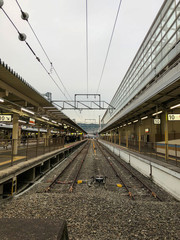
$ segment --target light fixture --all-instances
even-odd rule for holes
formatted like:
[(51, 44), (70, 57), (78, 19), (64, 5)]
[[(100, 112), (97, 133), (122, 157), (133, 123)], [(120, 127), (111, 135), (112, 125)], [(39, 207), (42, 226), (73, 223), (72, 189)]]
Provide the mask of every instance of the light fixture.
[(128, 125), (131, 125), (131, 122), (129, 122)]
[(0, 98), (0, 102), (4, 102), (4, 99)]
[(162, 113), (162, 111), (158, 111), (160, 112), (153, 113), (152, 116), (154, 116)]
[(174, 109), (175, 108), (180, 107), (180, 104), (176, 104), (178, 105), (175, 105), (171, 107), (170, 108), (170, 109)]
[(149, 117), (147, 116), (143, 117), (142, 116), (141, 120), (147, 119)]
[(134, 120), (133, 123), (139, 122), (138, 121), (138, 120)]
[(61, 125), (63, 124), (59, 123), (57, 124)]
[(49, 121), (49, 118), (42, 116), (42, 119)]
[(126, 126), (126, 124), (122, 125), (125, 126)]
[(26, 123), (26, 121), (22, 120), (18, 120), (18, 122), (22, 123)]
[(52, 120), (50, 121), (53, 123), (58, 123), (56, 121)]
[(35, 113), (25, 108), (21, 108), (22, 111), (29, 113), (34, 115)]

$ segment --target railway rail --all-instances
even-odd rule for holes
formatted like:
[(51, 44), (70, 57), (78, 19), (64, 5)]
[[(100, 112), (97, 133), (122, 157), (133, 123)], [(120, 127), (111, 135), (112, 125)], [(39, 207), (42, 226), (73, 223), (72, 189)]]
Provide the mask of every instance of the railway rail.
[[(146, 184), (138, 175), (134, 174), (134, 172), (127, 167), (124, 162), (117, 157), (117, 156), (107, 149), (103, 147), (100, 143), (97, 142), (97, 147), (98, 145), (99, 149), (103, 155), (109, 163), (116, 175), (121, 181), (128, 193), (130, 197), (134, 200), (135, 200), (135, 193), (134, 195), (130, 189), (129, 184), (126, 183), (125, 177), (121, 176), (116, 169), (117, 170), (120, 166), (123, 171), (123, 173), (129, 174), (131, 176), (132, 176), (135, 181), (134, 182), (135, 186), (137, 183), (135, 182), (139, 182), (142, 186), (142, 188), (147, 190), (150, 194), (152, 196), (156, 199), (160, 201), (163, 201), (161, 197), (153, 191), (151, 187)], [(116, 164), (116, 168), (115, 167), (115, 162), (118, 163), (119, 167), (118, 168)], [(121, 174), (123, 175), (125, 174)]]
[(97, 141), (95, 140), (88, 140), (85, 144), (81, 146), (78, 150), (68, 157), (55, 178), (51, 182), (45, 191), (48, 192), (63, 192), (61, 191), (69, 192), (78, 191), (82, 192), (85, 191), (93, 191), (93, 188), (90, 190), (89, 187), (98, 187), (103, 185), (104, 190), (118, 192), (116, 193), (123, 197), (129, 196), (131, 200), (166, 201), (165, 197), (162, 198), (163, 195), (158, 193), (162, 193), (160, 190), (156, 191), (158, 187), (154, 187), (153, 183), (148, 179), (147, 179), (139, 173), (136, 173), (136, 170), (132, 169), (118, 157), (108, 150)]
[[(45, 191), (45, 192), (49, 192), (52, 191), (52, 190), (56, 184), (70, 184), (70, 186), (69, 191), (72, 192), (75, 186), (75, 184), (77, 181), (78, 176), (84, 162), (89, 148), (89, 142), (85, 142), (80, 148), (73, 156), (67, 157), (71, 160), (69, 162), (63, 169), (54, 179)], [(67, 180), (67, 178), (70, 178), (72, 168), (75, 174), (74, 178), (70, 180)], [(62, 181), (62, 177), (63, 177), (67, 175), (69, 170), (70, 170), (70, 172), (68, 176), (66, 177), (66, 181)], [(73, 165), (74, 163), (74, 167)], [(75, 172), (74, 170), (75, 168)]]

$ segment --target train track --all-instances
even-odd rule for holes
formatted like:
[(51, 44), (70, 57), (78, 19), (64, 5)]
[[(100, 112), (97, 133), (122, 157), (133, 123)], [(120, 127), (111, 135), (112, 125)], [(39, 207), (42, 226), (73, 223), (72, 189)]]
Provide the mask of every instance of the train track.
[[(139, 196), (146, 197), (148, 196), (147, 193), (149, 193), (149, 196), (157, 200), (162, 201), (162, 198), (155, 193), (150, 186), (137, 175), (129, 168), (126, 165), (126, 164), (110, 151), (105, 148), (97, 142), (98, 149), (99, 149), (101, 153), (105, 158), (106, 159), (116, 175), (119, 179), (124, 187), (127, 191), (129, 196), (134, 200)], [(135, 193), (130, 189), (132, 189), (137, 193)], [(144, 193), (145, 191), (146, 189), (146, 193)], [(131, 182), (130, 180), (131, 178)], [(138, 188), (138, 192), (137, 190)], [(142, 192), (141, 190), (142, 188)]]
[[(71, 155), (70, 155), (66, 161), (65, 167), (57, 175), (45, 190), (47, 192), (72, 192), (76, 187), (76, 183), (87, 183), (77, 187), (76, 191), (90, 191), (87, 187), (96, 186), (103, 186), (106, 190), (111, 191), (116, 191), (119, 195), (124, 196), (129, 196), (133, 200), (145, 200), (143, 199), (149, 200), (162, 201), (161, 197), (156, 193), (152, 189), (147, 183), (132, 170), (116, 156), (111, 152), (106, 149), (97, 141), (89, 141), (79, 148), (80, 149)], [(81, 179), (83, 180), (78, 180), (78, 178)]]
[[(68, 163), (58, 175), (53, 180), (45, 191), (46, 192), (50, 192), (54, 191), (57, 192), (57, 185), (61, 186), (66, 185), (70, 185), (69, 190), (69, 192), (72, 192), (75, 187), (79, 173), (86, 158), (89, 148), (89, 142), (87, 142), (81, 146), (79, 150), (74, 154), (73, 154), (69, 157), (67, 157), (71, 160)], [(58, 189), (60, 188), (59, 186)]]

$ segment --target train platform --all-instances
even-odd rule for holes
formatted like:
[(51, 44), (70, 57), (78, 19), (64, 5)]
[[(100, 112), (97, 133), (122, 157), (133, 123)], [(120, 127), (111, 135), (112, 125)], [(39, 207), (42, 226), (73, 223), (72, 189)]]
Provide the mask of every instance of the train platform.
[(43, 240), (47, 239), (56, 240), (68, 240), (67, 224), (64, 220), (60, 220), (56, 221), (48, 219), (45, 220), (41, 219), (22, 219), (4, 218), (0, 218), (0, 223), (1, 227), (0, 230), (0, 235), (1, 239), (6, 239), (17, 240), (21, 239), (26, 240), (32, 239), (37, 240)]

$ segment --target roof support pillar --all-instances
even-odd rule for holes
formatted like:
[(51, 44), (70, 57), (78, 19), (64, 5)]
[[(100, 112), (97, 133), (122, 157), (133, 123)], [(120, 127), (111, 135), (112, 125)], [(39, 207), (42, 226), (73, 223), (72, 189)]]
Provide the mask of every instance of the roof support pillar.
[(119, 145), (121, 145), (121, 134), (120, 127), (118, 131), (119, 135)]
[(168, 158), (168, 154), (169, 156), (168, 151), (168, 113), (166, 109), (165, 114), (165, 159), (167, 162)]
[(141, 125), (139, 123), (138, 132), (138, 149), (140, 153), (141, 151)]
[(128, 148), (128, 129), (127, 126), (125, 132), (126, 130), (126, 148)]
[(13, 155), (17, 155), (18, 151), (18, 136), (19, 128), (19, 124), (18, 119), (19, 121), (19, 115), (17, 114), (13, 114), (13, 123), (12, 138), (12, 142), (13, 140), (12, 144), (13, 148), (12, 146)]

